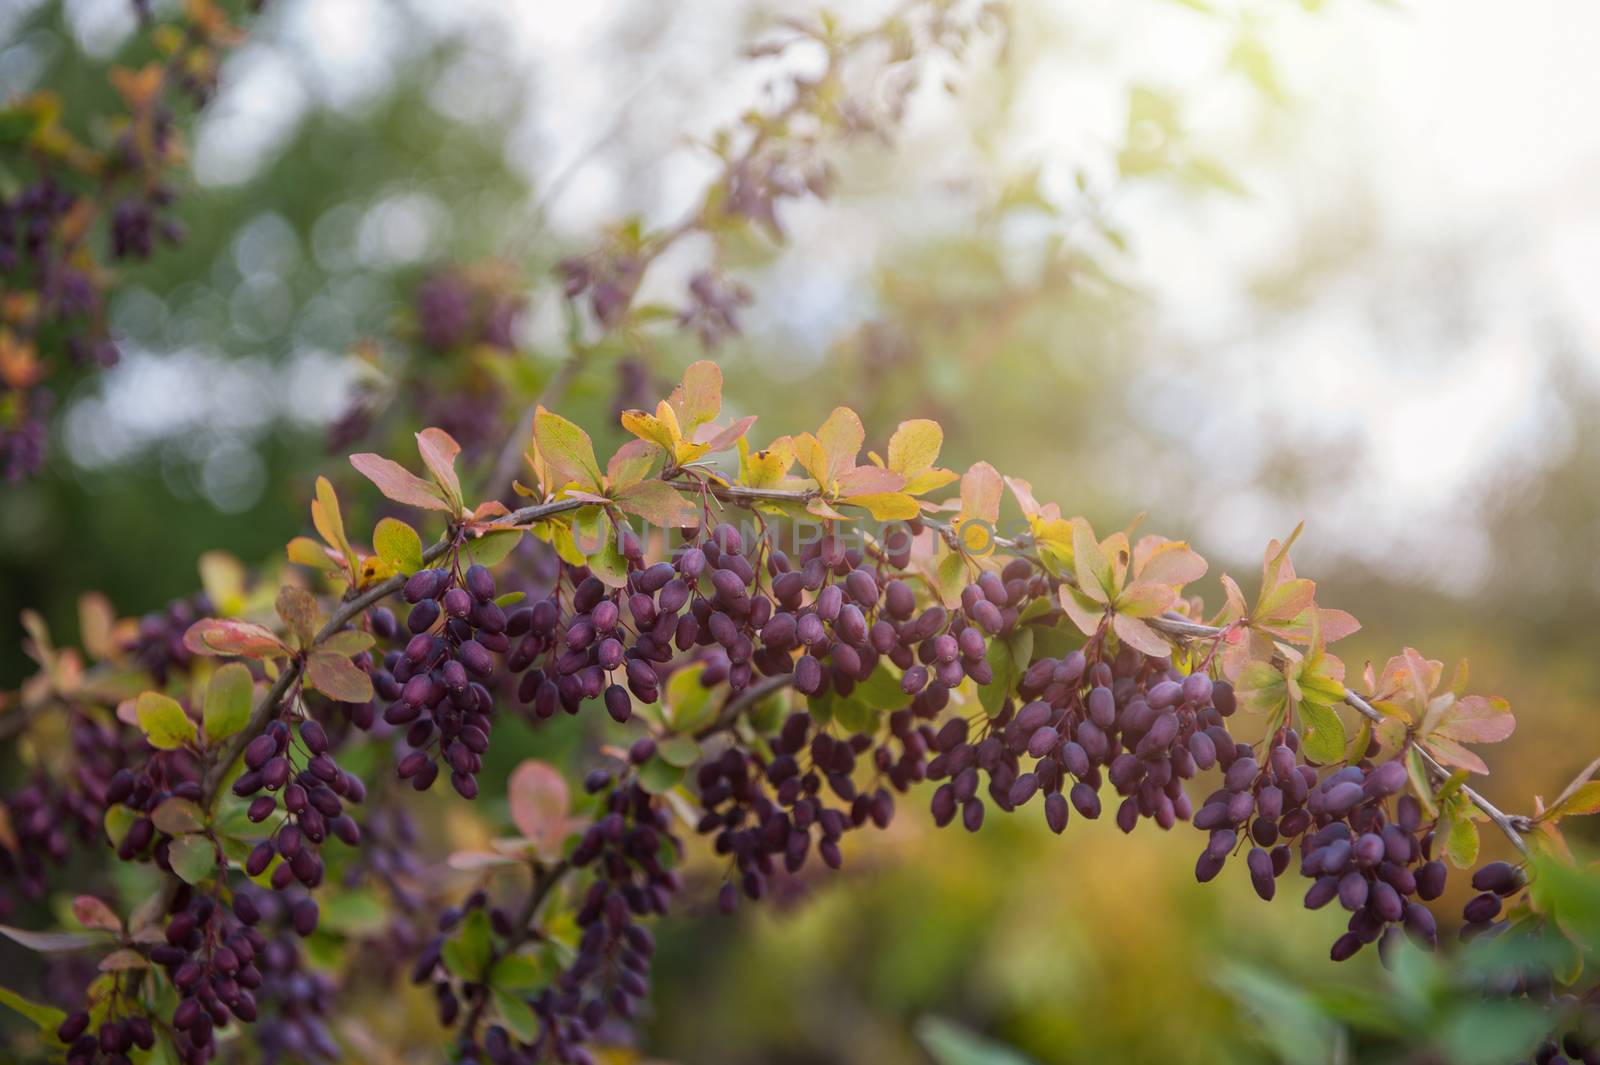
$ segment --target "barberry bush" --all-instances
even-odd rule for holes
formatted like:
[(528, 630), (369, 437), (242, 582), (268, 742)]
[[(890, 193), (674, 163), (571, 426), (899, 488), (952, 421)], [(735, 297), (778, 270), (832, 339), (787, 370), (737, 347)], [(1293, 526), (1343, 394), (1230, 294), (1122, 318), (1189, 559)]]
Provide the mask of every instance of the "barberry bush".
[[(751, 232), (782, 239), (782, 204), (830, 193), (829, 139), (892, 134), (922, 56), (962, 53), (999, 11), (931, 2), (859, 33), (798, 21), (758, 53), (820, 45), (827, 61), (773, 112), (752, 111), (714, 140), (720, 165), (695, 209), (666, 230), (621, 224), (597, 248), (554, 264), (573, 338), (569, 362), (519, 411), (496, 360), (515, 349), (522, 285), (502, 263), (438, 268), (420, 280), (398, 336), (423, 363), (394, 359), (329, 434), (349, 466), (314, 480), (303, 534), (254, 572), (215, 552), (200, 559), (203, 591), (132, 619), (92, 592), (80, 598), (77, 646), (63, 646), (37, 612), (22, 617), (34, 675), (0, 702), (0, 734), (20, 771), (0, 805), (0, 934), (59, 969), (72, 1001), (0, 977), (0, 1001), (27, 1021), (19, 1059), (166, 1063), (376, 1060), (404, 1053), (345, 1013), (360, 993), (426, 995), (436, 1021), (417, 1060), (587, 1063), (637, 1041), (650, 1010), (657, 932), (683, 914), (780, 905), (796, 883), (872, 865), (906, 818), (958, 834), (1026, 818), (1069, 847), (1086, 820), (1187, 839), (1199, 884), (1231, 877), (1265, 903), (1348, 914), (1323, 947), (1330, 964), (1373, 953), (1393, 972), (1390, 991), (1326, 994), (1275, 986), (1240, 968), (1227, 979), (1282, 1037), (1285, 1059), (1326, 1017), (1395, 1046), (1437, 1026), (1456, 1060), (1600, 1061), (1600, 1014), (1592, 1003), (1600, 928), (1596, 882), (1561, 836), (1564, 819), (1600, 812), (1599, 761), (1555, 794), (1508, 813), (1476, 790), (1488, 746), (1513, 734), (1512, 707), (1410, 646), (1352, 676), (1332, 649), (1360, 627), (1290, 561), (1300, 529), (1265, 544), (1259, 577), (1221, 576), (1223, 600), (1209, 609), (1192, 591), (1210, 567), (1188, 542), (1130, 527), (1109, 533), (1034, 493), (1050, 447), (1032, 468), (941, 467), (946, 432), (929, 418), (876, 426), (841, 404), (810, 432), (774, 437), (724, 409), (722, 368), (699, 360), (661, 397), (646, 359), (619, 359), (619, 408), (610, 426), (563, 417), (565, 386), (591, 362), (678, 331), (710, 351), (736, 331), (753, 294), (724, 266)], [(204, 104), (238, 14), (201, 2), (145, 27), (159, 60), (116, 78), (129, 118), (104, 146), (80, 144), (48, 95), (7, 111), (6, 144), (22, 144), (41, 175), (0, 206), (7, 475), (38, 473), (50, 362), (112, 361), (100, 300), (115, 280), (99, 261), (141, 258), (179, 235), (163, 175), (179, 158), (173, 103)], [(655, 261), (691, 238), (714, 248), (675, 309), (639, 303), (637, 293)], [(466, 805), (499, 834), (465, 843), (415, 813)], [(865, 58), (889, 72), (889, 94), (852, 98), (847, 71)], [(942, 1061), (988, 1053), (936, 1028), (923, 1036)], [(603, 460), (592, 439), (603, 431), (628, 439)], [(1511, 860), (1479, 858), (1487, 832)]]
[[(69, 930), (0, 929), (33, 950), (95, 952), (100, 970), (80, 1008), (65, 1013), (7, 995), (72, 1062), (122, 1059), (138, 1050), (185, 1062), (209, 1061), (237, 1030), (265, 1051), (336, 1058), (333, 988), (308, 972), (307, 937), (351, 935), (348, 916), (323, 930), (343, 887), (377, 875), (396, 893), (409, 980), (431, 988), (458, 1061), (584, 1061), (648, 1003), (654, 923), (699, 890), (729, 913), (813, 864), (838, 870), (913, 802), (950, 830), (978, 831), (994, 816), (1039, 816), (1054, 834), (1105, 815), (1124, 831), (1197, 829), (1195, 879), (1240, 875), (1267, 902), (1280, 894), (1350, 913), (1328, 956), (1439, 947), (1438, 900), (1454, 868), (1475, 890), (1460, 916), (1467, 939), (1526, 947), (1522, 966), (1483, 994), (1538, 997), (1570, 1055), (1592, 1055), (1593, 1015), (1561, 991), (1585, 972), (1585, 937), (1540, 885), (1567, 877), (1559, 821), (1600, 808), (1600, 785), (1578, 780), (1548, 808), (1508, 815), (1468, 783), (1487, 768), (1476, 748), (1511, 735), (1511, 707), (1409, 647), (1353, 684), (1329, 646), (1359, 626), (1293, 568), (1290, 538), (1270, 542), (1253, 591), (1224, 576), (1225, 602), (1211, 615), (1184, 592), (1208, 567), (1187, 543), (1154, 534), (1100, 533), (981, 461), (961, 474), (938, 465), (943, 433), (930, 420), (903, 422), (873, 451), (858, 416), (841, 406), (816, 431), (753, 444), (754, 417), (723, 419), (720, 370), (700, 361), (655, 409), (622, 413), (631, 440), (602, 462), (583, 428), (540, 406), (534, 415), (516, 507), (465, 495), (455, 440), (435, 427), (415, 434), (417, 457), (355, 453), (349, 461), (384, 498), (408, 510), (354, 537), (329, 481), (318, 481), (309, 536), (291, 541), (279, 579), (132, 623), (115, 622), (102, 600), (84, 600), (84, 649), (58, 649), (35, 618), (28, 648), (42, 669), (4, 719), (14, 735), (65, 721), (71, 750), (6, 801), (6, 874), (17, 895), (39, 895), (76, 845), (156, 873), (148, 900), (126, 914), (81, 894)], [(507, 780), (511, 835), (448, 857), (481, 885), (460, 900), (399, 886), (418, 841), (387, 807), (397, 793), (447, 790), (471, 801), (507, 717), (537, 724), (573, 714), (592, 724), (568, 765), (522, 760)], [(688, 847), (708, 847), (723, 868), (721, 883), (686, 886), (678, 868)], [(1524, 860), (1477, 863), (1482, 826), (1510, 838)]]

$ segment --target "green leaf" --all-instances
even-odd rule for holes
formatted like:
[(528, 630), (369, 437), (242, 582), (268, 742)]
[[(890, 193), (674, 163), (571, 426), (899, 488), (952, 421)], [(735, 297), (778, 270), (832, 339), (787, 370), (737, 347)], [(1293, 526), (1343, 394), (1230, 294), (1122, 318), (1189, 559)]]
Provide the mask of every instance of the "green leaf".
[(696, 663), (674, 671), (668, 679), (663, 703), (666, 723), (676, 733), (692, 734), (714, 717), (713, 690), (699, 683), (706, 666), (702, 663)]
[(1574, 789), (1571, 794), (1543, 813), (1537, 820), (1552, 821), (1567, 816), (1591, 815), (1600, 811), (1600, 781), (1589, 781)]
[(602, 487), (602, 477), (589, 436), (579, 426), (541, 407), (537, 408), (534, 421), (534, 436), (539, 455), (549, 469), (551, 484), (544, 486), (553, 493), (574, 485), (584, 492), (599, 493)]
[(228, 663), (216, 670), (209, 681), (204, 701), (203, 718), (204, 730), (208, 742), (214, 744), (238, 733), (247, 723), (250, 715), (253, 691), (253, 682), (248, 669), (240, 663)]
[(135, 710), (138, 723), (153, 747), (167, 750), (198, 744), (198, 732), (180, 705), (169, 697), (156, 692), (144, 692), (137, 699)]
[(671, 790), (682, 780), (684, 773), (682, 768), (672, 765), (661, 758), (654, 758), (639, 770), (639, 783), (650, 794), (661, 794)]
[(657, 755), (670, 765), (685, 768), (694, 764), (700, 759), (701, 753), (699, 745), (695, 740), (686, 736), (675, 736), (660, 741), (657, 746)]
[(492, 954), (492, 946), (488, 916), (481, 908), (471, 912), (463, 922), (459, 933), (445, 943), (441, 953), (442, 960), (450, 972), (460, 978), (473, 981), (482, 979)]
[(539, 1036), (540, 1022), (531, 1007), (520, 997), (497, 988), (492, 991), (495, 1006), (506, 1028), (522, 1043), (531, 1043)]
[(211, 876), (217, 866), (216, 848), (212, 841), (203, 835), (187, 835), (173, 840), (169, 846), (168, 856), (172, 869), (182, 880), (192, 885), (201, 883)]
[(1301, 704), (1298, 711), (1302, 726), (1302, 749), (1307, 758), (1313, 762), (1325, 765), (1341, 762), (1345, 759), (1348, 738), (1342, 720), (1337, 712), (1330, 707), (1313, 701), (1306, 701)]
[(850, 696), (836, 699), (833, 709), (834, 720), (845, 730), (850, 733), (875, 733), (882, 712), (859, 699), (853, 691)]
[(1271, 715), (1281, 713), (1287, 705), (1288, 695), (1287, 685), (1283, 673), (1268, 662), (1256, 660), (1248, 663), (1240, 673), (1236, 686), (1236, 692), (1241, 708), (1251, 712)]
[(948, 1020), (930, 1015), (918, 1020), (915, 1027), (917, 1037), (937, 1065), (1032, 1065), (1031, 1059), (1010, 1047), (978, 1035)]
[(987, 660), (993, 672), (993, 682), (978, 688), (980, 703), (991, 718), (999, 714), (1009, 693), (1013, 691), (1032, 658), (1034, 634), (1032, 628), (1024, 627), (990, 641)]
[(140, 815), (125, 805), (119, 804), (110, 807), (106, 810), (103, 821), (107, 837), (113, 846), (119, 846), (133, 824), (139, 819)]
[(55, 1031), (65, 1019), (66, 1014), (63, 1010), (33, 1001), (0, 985), (0, 1005), (4, 1005), (26, 1018), (53, 1040)]
[(532, 990), (543, 986), (550, 980), (546, 966), (538, 955), (519, 953), (505, 955), (497, 961), (490, 975), (490, 985), (497, 990), (512, 992)]
[(1445, 834), (1444, 849), (1446, 857), (1459, 868), (1466, 869), (1476, 864), (1480, 846), (1480, 835), (1477, 825), (1466, 814), (1464, 810), (1450, 816)]
[(866, 680), (858, 683), (852, 691), (852, 697), (871, 709), (892, 711), (906, 705), (906, 697), (901, 690), (899, 673), (884, 660), (879, 665)]
[(378, 522), (373, 535), (373, 548), (380, 558), (401, 573), (412, 574), (424, 567), (423, 550), (420, 536), (409, 524), (392, 517), (385, 517)]
[(375, 639), (370, 633), (356, 629), (345, 629), (331, 634), (317, 646), (319, 651), (331, 652), (350, 657), (372, 648), (375, 644)]
[(473, 562), (489, 567), (493, 567), (506, 558), (521, 540), (524, 531), (519, 528), (493, 530), (479, 537), (465, 541), (464, 549)]
[(382, 931), (388, 925), (388, 913), (382, 901), (374, 891), (362, 889), (332, 893), (321, 903), (319, 927), (328, 931), (350, 936), (373, 935)]
[(206, 820), (204, 812), (198, 804), (190, 800), (174, 796), (162, 801), (153, 811), (151, 818), (156, 827), (161, 831), (174, 836), (184, 835), (199, 831), (205, 827)]

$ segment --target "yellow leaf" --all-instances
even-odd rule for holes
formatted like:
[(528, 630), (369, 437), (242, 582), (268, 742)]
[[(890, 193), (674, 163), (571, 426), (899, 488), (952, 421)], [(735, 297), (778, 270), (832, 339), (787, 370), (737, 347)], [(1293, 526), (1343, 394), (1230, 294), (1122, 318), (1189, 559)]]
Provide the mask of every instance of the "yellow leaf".
[(744, 438), (739, 441), (741, 484), (752, 487), (775, 487), (785, 478), (796, 459), (795, 443), (788, 435), (772, 441), (765, 450), (752, 452)]
[(922, 495), (954, 482), (959, 478), (958, 474), (951, 470), (943, 468), (931, 468), (909, 476), (904, 491), (912, 495)]
[(718, 364), (709, 360), (699, 360), (685, 370), (683, 382), (672, 392), (670, 406), (675, 410), (682, 428), (691, 433), (696, 427), (714, 420), (721, 411), (723, 376)]
[(666, 425), (654, 416), (639, 410), (625, 410), (621, 416), (621, 424), (626, 430), (645, 442), (658, 446), (670, 455), (675, 453), (676, 441)]
[(903, 474), (909, 482), (912, 477), (932, 467), (941, 450), (943, 438), (942, 429), (937, 422), (926, 419), (916, 419), (901, 422), (888, 444), (887, 468)]
[(355, 565), (354, 553), (347, 540), (338, 501), (331, 484), (325, 477), (318, 477), (316, 483), (316, 496), (311, 507), (313, 524), (324, 540), (349, 562), (352, 573)]
[(803, 433), (794, 439), (795, 455), (802, 467), (822, 491), (831, 493), (833, 482), (828, 466), (827, 451), (815, 437), (808, 433)]
[(841, 406), (834, 409), (818, 431), (815, 438), (822, 450), (827, 473), (826, 482), (830, 484), (856, 466), (859, 453), (865, 438), (865, 432), (859, 416), (849, 408)]
[(588, 434), (572, 422), (539, 406), (535, 412), (534, 435), (540, 457), (549, 469), (549, 482), (544, 486), (552, 493), (574, 485), (582, 491), (599, 492), (603, 490), (602, 476)]
[(839, 500), (839, 504), (866, 509), (874, 519), (881, 521), (909, 520), (918, 516), (921, 510), (915, 499), (901, 492), (888, 492), (847, 497)]

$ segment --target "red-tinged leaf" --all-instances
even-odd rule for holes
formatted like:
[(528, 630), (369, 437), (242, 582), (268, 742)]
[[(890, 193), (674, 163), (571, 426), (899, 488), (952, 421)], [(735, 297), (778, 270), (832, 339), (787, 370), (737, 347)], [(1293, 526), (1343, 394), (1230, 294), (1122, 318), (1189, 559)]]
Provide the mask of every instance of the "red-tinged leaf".
[(90, 895), (78, 895), (73, 901), (72, 907), (74, 916), (84, 928), (97, 929), (120, 933), (123, 927), (122, 922), (106, 903), (98, 898)]
[(1112, 568), (1088, 522), (1079, 517), (1072, 520), (1075, 575), (1081, 592), (1096, 602), (1109, 603), (1114, 593)]
[(539, 453), (549, 472), (550, 482), (545, 487), (553, 493), (571, 486), (592, 493), (603, 492), (602, 478), (589, 436), (579, 426), (541, 407), (535, 411), (534, 436)]
[(664, 528), (689, 528), (698, 524), (700, 515), (697, 506), (681, 492), (664, 482), (654, 480), (638, 483), (616, 494), (614, 498), (621, 509), (643, 518), (652, 524)]
[(1166, 584), (1151, 580), (1141, 579), (1127, 586), (1114, 602), (1114, 609), (1120, 615), (1135, 618), (1154, 618), (1172, 607), (1179, 597), (1176, 589)]
[(444, 430), (437, 428), (428, 428), (416, 434), (419, 452), (427, 469), (446, 500), (452, 504), (455, 511), (459, 512), (462, 508), (462, 493), (459, 479), (455, 470), (455, 462), (461, 450), (460, 445)]
[(1565, 816), (1584, 816), (1600, 813), (1600, 781), (1589, 781), (1579, 786), (1564, 798), (1538, 816), (1540, 821), (1553, 821)]
[(1060, 588), (1058, 597), (1064, 611), (1080, 632), (1087, 636), (1093, 636), (1098, 630), (1105, 616), (1104, 606), (1091, 600), (1075, 589), (1063, 584)]
[(1469, 695), (1459, 699), (1430, 732), (1431, 737), (1444, 737), (1464, 743), (1491, 743), (1503, 741), (1511, 735), (1515, 727), (1515, 719), (1506, 700), (1496, 697)]
[(646, 440), (634, 439), (623, 444), (609, 460), (606, 473), (608, 483), (613, 492), (624, 491), (640, 483), (648, 476), (660, 452), (658, 448)]
[(205, 813), (196, 802), (181, 797), (173, 796), (162, 801), (151, 814), (151, 819), (158, 830), (173, 836), (188, 834), (199, 831), (205, 827)]
[(350, 456), (350, 463), (377, 487), (383, 495), (395, 502), (426, 509), (455, 514), (457, 509), (446, 501), (436, 486), (412, 473), (396, 462), (373, 453), (360, 453)]
[(865, 438), (865, 432), (859, 416), (849, 408), (840, 406), (834, 409), (816, 434), (815, 438), (821, 449), (825, 461), (826, 481), (822, 487), (828, 488), (847, 472), (856, 467), (859, 453)]
[(1361, 624), (1354, 616), (1344, 610), (1318, 607), (1317, 610), (1320, 618), (1322, 637), (1325, 643), (1333, 643), (1355, 633), (1360, 630)]
[(1247, 602), (1240, 587), (1230, 575), (1223, 573), (1220, 579), (1225, 595), (1225, 603), (1221, 610), (1208, 622), (1215, 626), (1226, 626), (1245, 617), (1248, 612)]
[(485, 522), (508, 516), (512, 511), (502, 502), (498, 500), (488, 500), (479, 504), (471, 513), (471, 517), (474, 522)]
[(741, 418), (729, 426), (713, 432), (709, 426), (700, 428), (697, 435), (705, 438), (698, 441), (705, 446), (707, 453), (717, 453), (734, 446), (748, 431), (758, 418), (752, 415)]
[(150, 963), (139, 951), (131, 948), (123, 948), (112, 952), (100, 960), (98, 967), (99, 972), (120, 972), (138, 970), (148, 968)]
[(839, 477), (837, 483), (837, 493), (842, 497), (848, 496), (871, 495), (899, 492), (905, 484), (905, 478), (895, 471), (873, 466), (862, 466), (846, 472)]
[(847, 521), (848, 517), (831, 506), (826, 500), (819, 498), (810, 499), (805, 507), (807, 511), (819, 517), (834, 521)]
[(1239, 672), (1235, 681), (1237, 695), (1240, 707), (1250, 712), (1270, 715), (1280, 713), (1286, 708), (1290, 695), (1288, 682), (1283, 672), (1276, 668), (1269, 661), (1255, 660), (1245, 665)]
[(214, 618), (197, 621), (185, 632), (184, 645), (194, 654), (269, 658), (289, 655), (289, 650), (272, 632), (257, 624), (239, 620)]
[(37, 932), (0, 924), (0, 934), (35, 952), (42, 953), (64, 953), (104, 945), (109, 940), (105, 935), (97, 933)]
[(1000, 504), (1003, 492), (1003, 482), (997, 470), (987, 462), (977, 462), (961, 478), (960, 495), (961, 505), (959, 515), (960, 520), (978, 519), (993, 525), (998, 525)]
[(1426, 707), (1430, 696), (1439, 683), (1443, 668), (1442, 662), (1424, 659), (1420, 653), (1408, 646), (1400, 658), (1391, 660), (1391, 668), (1398, 662), (1398, 678), (1402, 688), (1414, 701), (1419, 710)]
[(1171, 540), (1157, 536), (1145, 536), (1134, 546), (1132, 558), (1132, 572), (1137, 580), (1165, 584), (1177, 589), (1204, 576), (1208, 568), (1204, 559), (1184, 542)]
[(1148, 655), (1162, 657), (1172, 653), (1172, 645), (1141, 619), (1115, 613), (1112, 617), (1112, 628), (1122, 642)]
[(1293, 580), (1295, 575), (1293, 565), (1289, 558), (1289, 550), (1304, 530), (1304, 523), (1299, 523), (1285, 542), (1274, 540), (1270, 541), (1266, 550), (1263, 567), (1262, 594), (1265, 595), (1282, 580)]
[(1422, 744), (1441, 763), (1471, 772), (1486, 775), (1490, 772), (1487, 764), (1476, 754), (1452, 740), (1433, 734)]
[(531, 842), (542, 856), (551, 857), (559, 854), (561, 843), (571, 830), (569, 789), (563, 774), (548, 763), (531, 759), (523, 762), (513, 771), (508, 782), (508, 799), (512, 821), (525, 838)]
[(715, 419), (721, 411), (723, 376), (718, 364), (709, 360), (700, 360), (690, 365), (685, 371), (683, 382), (674, 389), (669, 399), (682, 431), (691, 437), (694, 429)]
[(1030, 519), (1059, 517), (1059, 508), (1052, 504), (1048, 507), (1041, 506), (1035, 497), (1030, 483), (1023, 479), (1007, 476), (1003, 479), (1010, 489), (1025, 517)]
[(333, 652), (320, 651), (311, 654), (307, 660), (306, 671), (309, 678), (317, 688), (332, 699), (349, 703), (362, 703), (370, 701), (374, 694), (370, 677), (347, 657)]
[(314, 597), (306, 590), (294, 585), (286, 585), (278, 591), (275, 602), (276, 611), (297, 641), (297, 646), (304, 648), (309, 647), (314, 636), (320, 612)]
[(484, 851), (455, 851), (448, 856), (446, 864), (452, 869), (463, 872), (478, 872), (488, 869), (522, 864), (518, 858), (508, 854)]
[(1315, 593), (1315, 582), (1299, 578), (1283, 582), (1270, 590), (1264, 588), (1260, 599), (1251, 615), (1252, 620), (1257, 622), (1292, 621), (1313, 604)]

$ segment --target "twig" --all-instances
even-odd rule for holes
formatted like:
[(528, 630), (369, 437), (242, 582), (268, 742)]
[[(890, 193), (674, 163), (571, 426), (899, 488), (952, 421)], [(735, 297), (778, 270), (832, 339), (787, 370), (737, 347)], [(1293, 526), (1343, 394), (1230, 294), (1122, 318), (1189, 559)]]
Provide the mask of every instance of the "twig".
[(780, 673), (762, 679), (732, 696), (723, 705), (716, 719), (695, 733), (696, 739), (704, 739), (732, 727), (741, 714), (765, 697), (790, 685), (793, 680), (793, 673)]
[[(1523, 855), (1530, 855), (1530, 848), (1523, 834), (1531, 829), (1532, 821), (1527, 816), (1507, 814), (1470, 786), (1463, 785), (1460, 792), (1485, 814)], [(1223, 629), (1171, 615), (1148, 619), (1152, 627), (1181, 639), (1215, 639), (1223, 633)], [(1374, 722), (1384, 721), (1388, 718), (1359, 694), (1346, 690), (1344, 702), (1363, 716)], [(1438, 780), (1447, 780), (1452, 775), (1432, 754), (1419, 745), (1415, 748), (1420, 758)]]
[(498, 961), (512, 953), (532, 936), (534, 918), (542, 902), (572, 868), (570, 861), (563, 860), (551, 866), (536, 865), (529, 895), (517, 917), (503, 947), (492, 950), (482, 972), (482, 990), (461, 1027), (462, 1042), (474, 1041), (475, 1030), (490, 999), (488, 984), (489, 976)]

